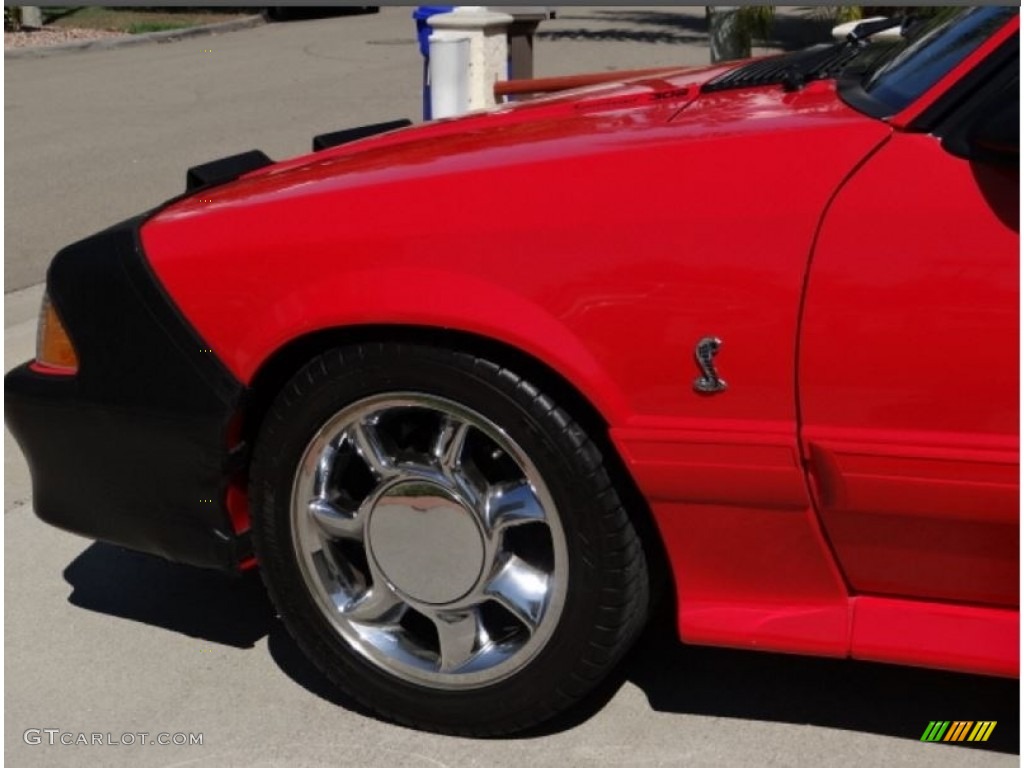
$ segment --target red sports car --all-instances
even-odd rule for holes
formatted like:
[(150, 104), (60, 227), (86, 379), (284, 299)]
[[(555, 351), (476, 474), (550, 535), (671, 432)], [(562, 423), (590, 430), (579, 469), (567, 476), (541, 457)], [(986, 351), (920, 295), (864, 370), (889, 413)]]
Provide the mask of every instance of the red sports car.
[(896, 45), (867, 44), (865, 27), (841, 43), (770, 58), (601, 85), (416, 127), (375, 126), (320, 138), (318, 152), (277, 164), (256, 150), (190, 169), (185, 195), (60, 251), (49, 269), (36, 358), (6, 376), (6, 420), (31, 464), (36, 513), (53, 525), (197, 566), (234, 570), (258, 566), (285, 625), (328, 678), (384, 717), (432, 730), (481, 735), (524, 729), (573, 704), (597, 684), (630, 646), (657, 595), (674, 602), (681, 641), (905, 663), (1011, 676), (1018, 674), (1019, 18), (1016, 7), (985, 7), (908, 21)]

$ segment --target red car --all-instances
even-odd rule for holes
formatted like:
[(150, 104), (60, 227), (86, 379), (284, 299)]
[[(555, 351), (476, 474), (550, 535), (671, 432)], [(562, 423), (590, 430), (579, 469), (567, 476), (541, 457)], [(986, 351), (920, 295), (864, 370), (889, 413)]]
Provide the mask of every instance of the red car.
[(258, 566), (286, 626), (329, 679), (382, 716), (427, 729), (481, 735), (524, 729), (568, 707), (591, 690), (629, 648), (658, 594), (674, 602), (681, 641), (895, 662), (1010, 676), (1018, 673), (1019, 9), (954, 9), (908, 24), (895, 47), (853, 40), (768, 59), (638, 78), (376, 135), (377, 127), (322, 138), (319, 152), (277, 164), (255, 151), (191, 169), (187, 194), (59, 252), (49, 270), (36, 359), (6, 376), (7, 422), (29, 460), (37, 515), (56, 526), (197, 566), (234, 570)]

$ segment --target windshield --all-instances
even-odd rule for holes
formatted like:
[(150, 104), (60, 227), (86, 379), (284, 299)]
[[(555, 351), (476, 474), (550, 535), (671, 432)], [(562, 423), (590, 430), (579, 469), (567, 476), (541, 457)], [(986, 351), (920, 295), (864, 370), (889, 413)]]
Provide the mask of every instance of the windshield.
[(1018, 6), (992, 6), (972, 9), (944, 8), (929, 18), (912, 21), (904, 40), (891, 46), (870, 45), (843, 74), (847, 87), (858, 87), (890, 115), (901, 111), (928, 90), (1019, 11)]

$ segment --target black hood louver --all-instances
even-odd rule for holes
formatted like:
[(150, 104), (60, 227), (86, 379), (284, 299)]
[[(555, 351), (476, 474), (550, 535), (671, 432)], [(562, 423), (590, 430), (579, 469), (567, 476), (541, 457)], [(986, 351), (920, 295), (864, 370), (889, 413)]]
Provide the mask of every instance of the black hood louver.
[(713, 92), (725, 90), (779, 84), (794, 90), (811, 81), (835, 77), (860, 51), (859, 47), (846, 44), (817, 46), (798, 52), (756, 61), (725, 73), (703, 85), (702, 92)]
[(222, 158), (189, 168), (186, 175), (186, 193), (190, 193), (200, 189), (221, 185), (233, 180), (244, 174), (273, 164), (273, 160), (260, 150), (251, 150), (242, 153)]
[(407, 127), (412, 125), (412, 121), (405, 119), (380, 123), (318, 135), (313, 138), (312, 147), (313, 152), (318, 152), (329, 148), (376, 135), (382, 133)]

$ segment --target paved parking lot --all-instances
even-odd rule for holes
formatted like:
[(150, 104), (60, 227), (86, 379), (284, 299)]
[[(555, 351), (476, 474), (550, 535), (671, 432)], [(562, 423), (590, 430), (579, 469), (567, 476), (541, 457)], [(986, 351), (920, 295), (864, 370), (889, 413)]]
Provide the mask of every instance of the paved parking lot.
[[(23, 457), (5, 430), (5, 757), (17, 766), (481, 766), (1008, 766), (1018, 764), (1018, 682), (871, 664), (679, 646), (665, 623), (654, 625), (614, 678), (581, 707), (546, 728), (522, 738), (477, 741), (419, 733), (370, 719), (332, 689), (304, 659), (275, 617), (257, 577), (232, 579), (80, 539), (41, 524), (32, 514), (30, 483)], [(7, 63), (5, 290), (5, 321), (5, 369), (31, 357), (42, 270), (56, 248), (180, 192), (188, 165), (258, 145), (277, 158), (303, 151), (314, 133), (418, 113), (420, 61), (406, 7), (369, 15), (269, 26), (212, 38)], [(537, 74), (702, 62), (700, 9), (663, 9), (645, 16), (642, 9), (566, 9), (537, 43)], [(991, 742), (975, 748), (918, 742), (929, 719), (997, 719)], [(202, 734), (202, 745), (48, 744), (46, 729), (119, 741), (156, 741), (158, 734)]]

